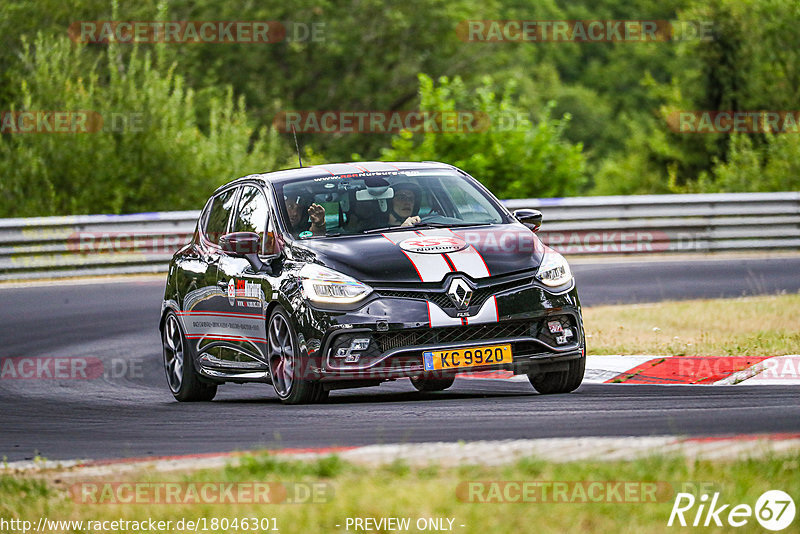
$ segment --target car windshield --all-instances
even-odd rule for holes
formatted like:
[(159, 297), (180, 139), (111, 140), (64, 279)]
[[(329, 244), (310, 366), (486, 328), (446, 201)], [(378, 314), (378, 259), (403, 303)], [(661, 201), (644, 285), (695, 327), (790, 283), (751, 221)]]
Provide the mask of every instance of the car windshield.
[(283, 220), (295, 237), (304, 238), (388, 231), (395, 229), (432, 226), (451, 227), (499, 223), (504, 222), (504, 215), (494, 202), (470, 180), (451, 171), (443, 170), (424, 171), (384, 171), (301, 179), (276, 184), (276, 192), (284, 201), (281, 206)]

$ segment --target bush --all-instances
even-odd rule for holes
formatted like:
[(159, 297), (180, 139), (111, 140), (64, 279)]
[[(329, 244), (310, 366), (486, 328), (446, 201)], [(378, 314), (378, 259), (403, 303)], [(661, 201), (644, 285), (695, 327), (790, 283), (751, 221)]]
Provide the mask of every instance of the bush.
[(715, 158), (711, 174), (703, 173), (695, 186), (687, 192), (747, 192), (796, 191), (800, 190), (800, 140), (795, 132), (786, 134), (764, 134), (764, 141), (757, 145), (753, 140), (753, 136), (745, 134), (731, 136), (728, 146), (728, 158), (726, 162)]
[(501, 198), (548, 197), (573, 195), (579, 192), (585, 180), (585, 164), (581, 144), (572, 144), (563, 139), (563, 131), (569, 119), (569, 114), (559, 120), (550, 118), (549, 108), (542, 114), (543, 118), (535, 124), (531, 124), (528, 113), (516, 106), (512, 99), (514, 85), (509, 82), (500, 98), (491, 88), (495, 85), (487, 76), (475, 91), (469, 91), (460, 78), (440, 78), (436, 87), (431, 77), (419, 75), (420, 111), (471, 111), (484, 113), (491, 123), (486, 130), (443, 133), (429, 132), (415, 133), (405, 130), (391, 139), (391, 147), (382, 151), (382, 160), (437, 160), (458, 166), (474, 176)]
[[(231, 88), (213, 89), (198, 94), (185, 86), (183, 78), (174, 72), (174, 65), (166, 68), (133, 47), (126, 60), (113, 43), (104, 55), (97, 56), (93, 51), (62, 38), (38, 35), (32, 45), (23, 39), (22, 71), (15, 74), (19, 82), (12, 111), (90, 110), (102, 116), (102, 130), (95, 133), (5, 133), (0, 139), (0, 217), (15, 217), (95, 213), (129, 213), (143, 211), (199, 208), (215, 187), (243, 174), (269, 170), (289, 154), (281, 150), (276, 134), (265, 129), (255, 133), (249, 125), (242, 98), (235, 102)], [(198, 109), (207, 110), (207, 116), (200, 116)]]

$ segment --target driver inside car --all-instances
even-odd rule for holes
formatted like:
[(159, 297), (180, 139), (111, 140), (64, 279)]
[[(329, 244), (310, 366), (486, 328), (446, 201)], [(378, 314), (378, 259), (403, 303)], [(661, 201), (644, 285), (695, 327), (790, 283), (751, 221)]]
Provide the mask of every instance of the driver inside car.
[(404, 182), (393, 185), (394, 195), (390, 202), (389, 219), (388, 218), (389, 225), (394, 226), (408, 227), (420, 222), (421, 220), (418, 215), (421, 199), (421, 190), (416, 184), (409, 182)]

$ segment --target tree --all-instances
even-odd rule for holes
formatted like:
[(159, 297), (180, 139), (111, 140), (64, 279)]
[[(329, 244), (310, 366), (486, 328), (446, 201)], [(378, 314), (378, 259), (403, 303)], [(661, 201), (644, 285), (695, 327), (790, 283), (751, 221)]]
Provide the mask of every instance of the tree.
[(563, 196), (576, 194), (584, 181), (585, 164), (581, 145), (569, 143), (563, 139), (563, 130), (569, 119), (568, 114), (561, 119), (552, 119), (546, 109), (542, 114), (544, 118), (533, 124), (529, 114), (516, 106), (513, 100), (514, 84), (507, 82), (501, 97), (494, 92), (495, 83), (487, 76), (476, 91), (469, 91), (459, 76), (451, 80), (445, 77), (440, 78), (437, 85), (427, 75), (419, 75), (420, 107), (421, 111), (440, 112), (470, 110), (489, 120), (479, 129), (462, 131), (413, 133), (405, 129), (392, 138), (391, 147), (383, 151), (382, 160), (438, 160), (458, 166), (474, 176), (500, 197), (510, 198)]

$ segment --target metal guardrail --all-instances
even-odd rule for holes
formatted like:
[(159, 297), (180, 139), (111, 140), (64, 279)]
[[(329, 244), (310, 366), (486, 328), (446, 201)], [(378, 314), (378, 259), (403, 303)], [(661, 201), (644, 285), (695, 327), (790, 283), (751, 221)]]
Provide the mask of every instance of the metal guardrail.
[(126, 215), (93, 215), (5, 219), (0, 219), (0, 280), (13, 280), (94, 275), (148, 273), (166, 272), (166, 266), (175, 250), (190, 240), (200, 211), (182, 211), (178, 212), (146, 213)]
[(508, 200), (504, 204), (511, 210), (526, 208), (540, 209), (545, 217), (539, 236), (549, 245), (565, 254), (622, 254), (676, 252), (708, 252), (754, 250), (800, 250), (800, 192), (781, 192), (777, 193), (744, 193), (620, 196)]
[[(543, 211), (545, 221), (539, 234), (545, 243), (568, 255), (625, 254), (754, 250), (800, 250), (800, 192), (768, 193), (619, 196), (508, 200), (503, 203), (510, 209), (534, 208)], [(124, 215), (96, 215), (15, 219), (0, 219), (0, 280), (92, 275), (164, 272), (172, 253), (191, 238), (199, 211), (183, 211)]]

